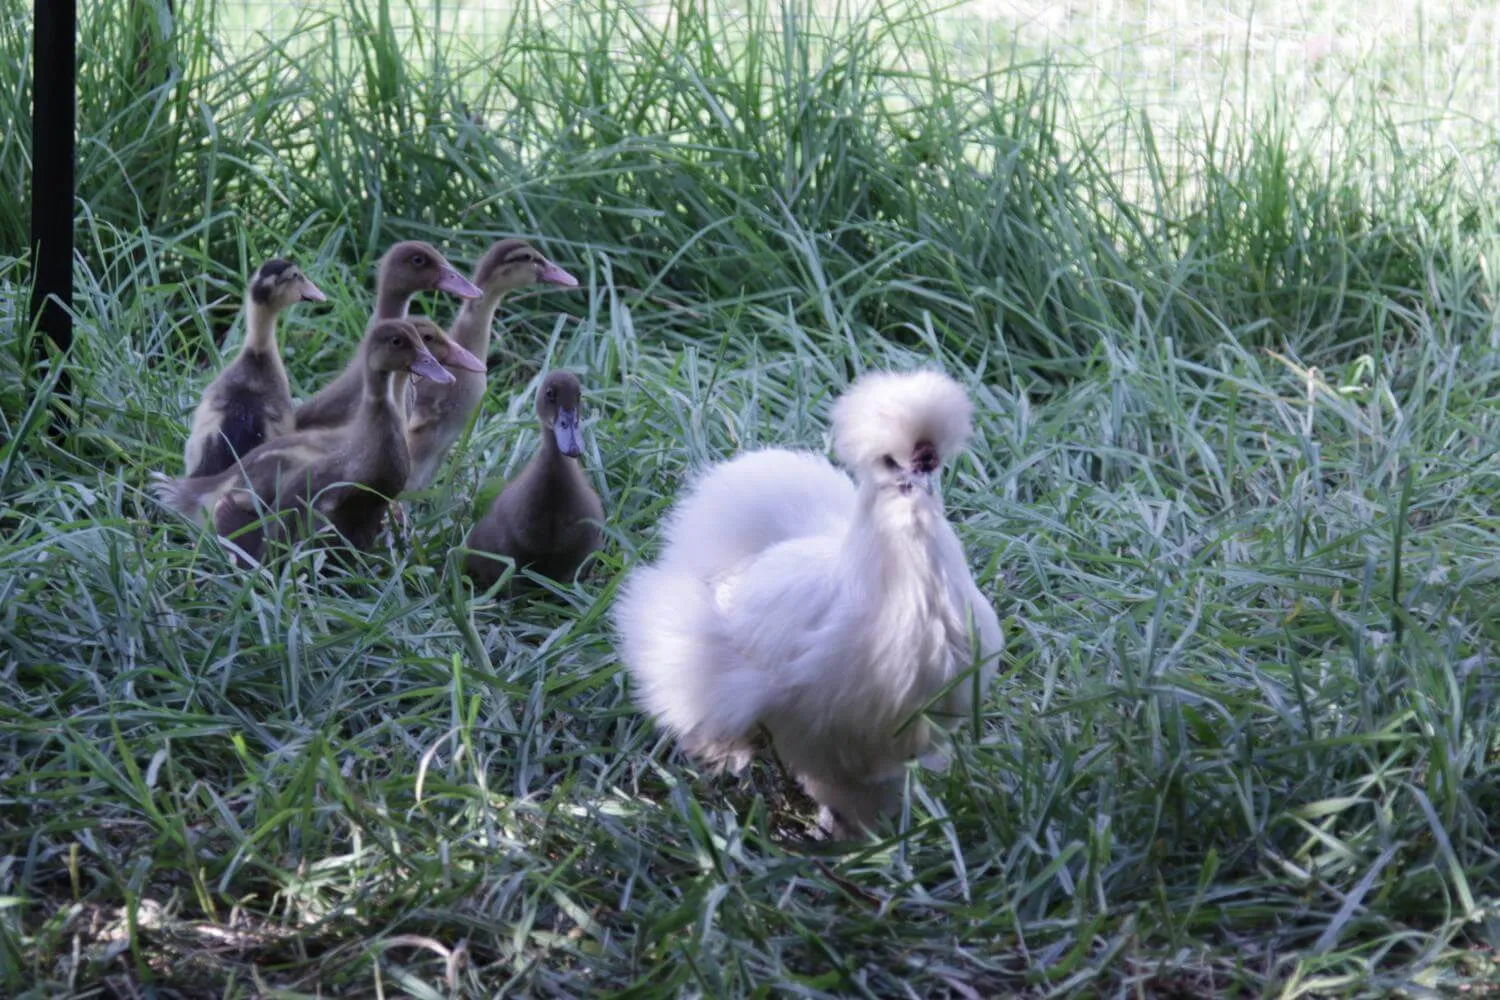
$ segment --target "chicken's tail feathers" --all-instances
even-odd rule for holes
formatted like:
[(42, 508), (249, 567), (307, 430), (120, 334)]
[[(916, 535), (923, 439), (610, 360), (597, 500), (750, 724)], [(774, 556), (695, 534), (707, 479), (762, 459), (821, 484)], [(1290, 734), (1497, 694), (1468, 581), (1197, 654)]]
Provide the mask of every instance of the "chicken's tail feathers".
[(634, 683), (637, 702), (692, 755), (715, 765), (737, 769), (745, 763), (769, 693), (766, 679), (740, 658), (725, 639), (710, 585), (690, 575), (658, 567), (644, 567), (635, 571), (616, 600), (613, 617), (621, 640), (621, 654)]

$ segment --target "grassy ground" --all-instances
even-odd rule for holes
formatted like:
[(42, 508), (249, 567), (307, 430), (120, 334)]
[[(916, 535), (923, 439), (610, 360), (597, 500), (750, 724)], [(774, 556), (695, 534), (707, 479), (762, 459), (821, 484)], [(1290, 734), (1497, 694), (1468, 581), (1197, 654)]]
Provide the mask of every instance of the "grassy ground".
[[(141, 995), (454, 995), (1155, 996), (1479, 994), (1500, 975), (1500, 736), (1497, 356), (1493, 147), (1413, 146), (1373, 98), (1341, 125), (1266, 114), (1249, 129), (1212, 129), (1183, 161), (1161, 159), (1148, 119), (1082, 115), (1066, 72), (973, 66), (914, 8), (823, 24), (752, 3), (734, 28), (686, 3), (661, 27), (607, 4), (548, 17), (524, 8), (483, 63), (401, 46), (372, 4), (351, 0), (338, 29), (229, 59), (213, 46), (202, 0), (180, 0), (177, 36), (139, 35), (149, 6), (116, 0), (85, 18), (75, 395), (57, 399), (25, 325), (24, 200), (0, 196), (0, 978), (6, 993)], [(948, 476), (951, 515), (1010, 635), (1006, 669), (949, 775), (911, 773), (904, 811), (877, 843), (841, 852), (805, 840), (811, 808), (768, 763), (739, 783), (699, 777), (632, 708), (605, 617), (619, 575), (654, 550), (656, 523), (687, 471), (752, 444), (823, 445), (829, 400), (860, 369), (936, 361), (964, 379), (980, 406), (974, 449)], [(314, 552), (262, 574), (236, 573), (208, 537), (163, 514), (144, 491), (152, 469), (175, 469), (194, 393), (238, 336), (237, 301), (246, 271), (271, 252), (294, 252), (334, 301), (298, 311), (282, 336), (294, 381), (305, 393), (342, 363), (368, 310), (371, 262), (396, 237), (431, 237), (464, 264), (510, 233), (531, 235), (587, 288), (517, 297), (504, 307), (488, 406), (443, 479), (412, 506), (413, 538), (350, 573), (322, 572)], [(541, 367), (577, 369), (590, 389), (585, 462), (611, 513), (609, 550), (589, 581), (503, 604), (466, 593), (448, 560), (486, 483), (516, 470), (534, 445), (527, 388)], [(0, 95), (17, 126), (0, 135), (2, 190), (25, 190), (24, 85)], [(24, 4), (7, 0), (0, 41), (13, 80), (27, 59)], [(1123, 179), (1110, 151), (1129, 146), (1140, 170)]]

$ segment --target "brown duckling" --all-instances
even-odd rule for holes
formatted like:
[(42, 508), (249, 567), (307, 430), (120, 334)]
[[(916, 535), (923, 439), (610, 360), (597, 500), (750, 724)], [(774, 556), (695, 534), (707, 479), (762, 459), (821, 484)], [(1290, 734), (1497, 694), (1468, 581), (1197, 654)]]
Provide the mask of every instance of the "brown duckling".
[[(377, 278), (377, 305), (372, 321), (406, 318), (409, 299), (422, 290), (436, 290), (470, 299), (481, 297), (481, 291), (464, 277), (431, 245), (420, 241), (406, 241), (393, 245), (382, 259)], [(357, 354), (337, 377), (295, 411), (296, 428), (300, 430), (340, 425), (352, 415), (359, 403), (364, 381), (364, 371), (362, 359)]]
[[(482, 377), (486, 370), (485, 362), (467, 350), (435, 322), (427, 317), (410, 317), (408, 321), (415, 326), (425, 345), (434, 356), (456, 379), (468, 377)], [(401, 403), (409, 425), (413, 402), (418, 392), (424, 387), (455, 388), (455, 383), (439, 383), (424, 379), (411, 381)]]
[(538, 391), (536, 409), (543, 433), (539, 450), (520, 475), (509, 483), (467, 537), (465, 571), (481, 588), (491, 585), (505, 569), (497, 557), (510, 557), (518, 568), (526, 567), (559, 581), (570, 581), (588, 555), (601, 547), (604, 512), (600, 498), (584, 476), (576, 460), (583, 450), (579, 424), (582, 387), (576, 375), (556, 370), (547, 376)]
[[(484, 373), (485, 367), (484, 362), (467, 351), (455, 341), (432, 320), (421, 316), (407, 319), (417, 330), (424, 344), (440, 364), (456, 377), (469, 373)], [(404, 426), (408, 420), (414, 393), (418, 386), (435, 385), (447, 385), (429, 379), (411, 380), (397, 399), (398, 408), (402, 416)], [(405, 525), (405, 507), (398, 501), (392, 507), (392, 515), (396, 522)]]
[(245, 301), (245, 340), (236, 358), (209, 383), (195, 411), (184, 455), (187, 476), (204, 476), (223, 471), (265, 441), (292, 432), (294, 425), (290, 386), (277, 346), (276, 329), (280, 312), (298, 302), (325, 302), (326, 296), (292, 261), (274, 257), (261, 265), (250, 280)]
[(367, 550), (373, 543), (390, 500), (404, 488), (410, 467), (399, 400), (411, 373), (440, 381), (453, 379), (426, 348), (413, 324), (405, 320), (381, 320), (371, 326), (359, 353), (365, 367), (365, 387), (355, 416), (341, 427), (298, 431), (265, 444), (239, 465), (214, 476), (159, 481), (155, 490), (161, 501), (189, 516), (213, 503), (215, 530), (234, 542), (250, 560), (261, 561), (268, 537), (283, 539), (297, 536), (310, 514), (329, 525), (353, 547)]
[[(474, 283), (482, 289), (482, 297), (463, 302), (449, 333), (461, 346), (482, 360), (487, 357), (494, 315), (505, 292), (536, 284), (576, 288), (578, 280), (521, 239), (506, 239), (495, 243), (480, 261), (474, 273)], [(456, 381), (451, 386), (425, 382), (412, 386), (412, 408), (408, 418), (407, 433), (413, 468), (409, 489), (420, 490), (431, 484), (442, 462), (479, 407), (487, 389), (483, 369), (454, 370)]]

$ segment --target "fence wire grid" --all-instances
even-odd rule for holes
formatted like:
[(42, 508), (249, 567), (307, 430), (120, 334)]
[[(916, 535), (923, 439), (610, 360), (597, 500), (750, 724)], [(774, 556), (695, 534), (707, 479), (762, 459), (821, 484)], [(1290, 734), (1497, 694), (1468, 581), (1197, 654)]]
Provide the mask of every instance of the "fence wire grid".
[[(1373, 94), (1394, 123), (1429, 140), (1459, 143), (1492, 140), (1500, 101), (1500, 4), (1483, 0), (1261, 0), (1255, 3), (1200, 0), (966, 0), (939, 10), (934, 19), (957, 47), (979, 58), (1000, 53), (1016, 60), (1050, 59), (1074, 82), (1074, 93), (1150, 110), (1166, 136), (1185, 124), (1190, 129), (1218, 112), (1232, 116), (1254, 111), (1273, 100), (1312, 117), (1338, 116), (1338, 103)], [(423, 30), (458, 37), (478, 49), (499, 41), (516, 6), (514, 0), (403, 0), (388, 5), (396, 31)], [(277, 38), (322, 18), (332, 25), (343, 15), (346, 0), (216, 0), (225, 47), (246, 52), (262, 38)], [(665, 20), (670, 5), (653, 0), (635, 5), (645, 17)]]

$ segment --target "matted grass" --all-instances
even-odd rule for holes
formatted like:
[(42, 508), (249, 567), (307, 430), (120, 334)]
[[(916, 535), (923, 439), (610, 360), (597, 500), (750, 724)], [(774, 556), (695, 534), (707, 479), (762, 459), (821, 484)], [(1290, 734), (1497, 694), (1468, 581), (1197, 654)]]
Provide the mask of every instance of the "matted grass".
[[(561, 996), (1431, 995), (1493, 983), (1499, 922), (1496, 621), (1500, 621), (1494, 247), (1494, 152), (1412, 148), (1376, 113), (1314, 136), (1273, 115), (1247, 133), (1214, 132), (1187, 163), (1162, 162), (1140, 117), (1083, 125), (1064, 78), (1041, 67), (965, 69), (922, 12), (903, 8), (823, 22), (753, 3), (730, 31), (717, 13), (684, 3), (663, 27), (608, 5), (519, 14), (483, 67), (401, 46), (364, 2), (297, 52), (227, 58), (212, 45), (198, 0), (178, 0), (185, 22), (159, 55), (181, 74), (140, 93), (125, 2), (100, 5), (86, 26), (74, 398), (55, 400), (25, 324), (24, 201), (0, 197), (0, 526), (0, 982), (10, 994), (278, 995)], [(950, 513), (1009, 634), (1004, 672), (948, 775), (911, 772), (903, 811), (878, 842), (844, 851), (806, 840), (810, 806), (768, 762), (739, 782), (700, 777), (632, 707), (606, 619), (620, 574), (655, 550), (657, 521), (692, 468), (762, 443), (823, 444), (830, 399), (861, 369), (940, 362), (978, 402), (974, 448), (946, 476)], [(178, 467), (186, 417), (210, 371), (237, 342), (240, 282), (262, 256), (294, 252), (333, 302), (290, 314), (281, 338), (303, 394), (343, 363), (368, 310), (371, 262), (392, 239), (427, 236), (466, 265), (500, 234), (526, 234), (586, 281), (582, 292), (520, 295), (503, 307), (485, 412), (434, 489), (411, 504), (411, 538), (341, 574), (311, 551), (263, 573), (237, 573), (211, 539), (148, 499), (148, 473)], [(585, 463), (611, 513), (609, 548), (589, 580), (506, 603), (468, 593), (447, 559), (492, 480), (516, 472), (536, 442), (527, 387), (554, 364), (579, 370), (590, 392)], [(0, 136), (0, 173), (22, 191), (25, 135)], [(15, 72), (26, 57), (24, 21), (12, 0), (0, 39)], [(1126, 184), (1110, 158), (1124, 136), (1147, 165)]]

